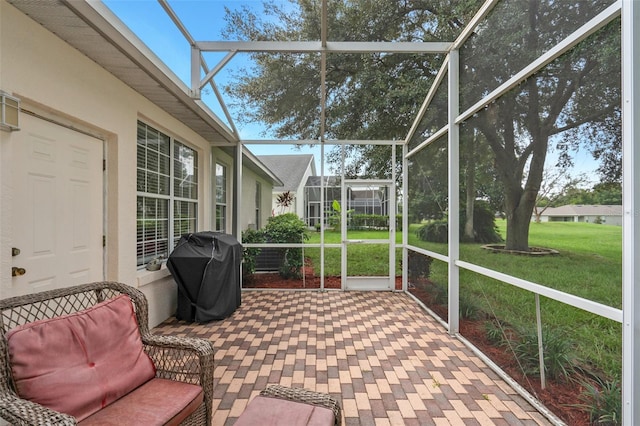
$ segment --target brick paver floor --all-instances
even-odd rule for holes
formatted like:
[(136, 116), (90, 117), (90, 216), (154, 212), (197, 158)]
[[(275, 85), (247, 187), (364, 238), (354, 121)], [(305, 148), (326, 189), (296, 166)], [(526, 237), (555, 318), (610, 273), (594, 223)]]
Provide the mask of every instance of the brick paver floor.
[(212, 340), (215, 350), (213, 425), (232, 425), (251, 399), (269, 384), (300, 387), (331, 394), (341, 402), (345, 425), (521, 425), (550, 424), (547, 420), (458, 340), (448, 335), (441, 326), (405, 293), (375, 292), (245, 291), (242, 295), (242, 306), (227, 319), (206, 324), (191, 324), (171, 318), (156, 328), (154, 332), (167, 335), (196, 336)]

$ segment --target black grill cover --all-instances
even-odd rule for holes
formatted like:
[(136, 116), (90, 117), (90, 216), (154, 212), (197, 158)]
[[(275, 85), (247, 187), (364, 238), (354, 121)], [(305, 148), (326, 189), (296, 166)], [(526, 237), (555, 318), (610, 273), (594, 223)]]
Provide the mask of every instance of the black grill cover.
[(242, 246), (232, 235), (216, 232), (208, 231), (182, 235), (176, 247), (167, 260), (167, 266), (178, 286), (178, 306), (175, 318), (182, 320), (202, 323), (214, 320), (224, 319), (233, 313), (241, 303), (240, 272), (240, 266), (242, 259)]

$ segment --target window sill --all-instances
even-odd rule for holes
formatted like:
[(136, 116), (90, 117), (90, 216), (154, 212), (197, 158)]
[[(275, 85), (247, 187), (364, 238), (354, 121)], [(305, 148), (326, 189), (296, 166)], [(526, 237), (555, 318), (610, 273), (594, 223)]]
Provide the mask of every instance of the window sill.
[(139, 270), (137, 274), (137, 281), (138, 287), (142, 287), (147, 285), (153, 282), (161, 279), (171, 275), (169, 270), (167, 269), (165, 264), (163, 264), (160, 270), (154, 271), (149, 271), (145, 269)]

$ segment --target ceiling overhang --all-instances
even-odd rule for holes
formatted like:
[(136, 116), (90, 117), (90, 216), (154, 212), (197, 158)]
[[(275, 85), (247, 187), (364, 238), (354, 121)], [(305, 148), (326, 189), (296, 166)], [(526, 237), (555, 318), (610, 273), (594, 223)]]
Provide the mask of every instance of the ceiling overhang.
[(188, 87), (165, 65), (114, 15), (100, 2), (71, 1), (65, 0), (39, 2), (7, 0), (15, 7), (88, 57), (139, 93), (183, 123), (212, 144), (236, 143), (238, 139), (228, 127), (201, 101), (193, 98)]

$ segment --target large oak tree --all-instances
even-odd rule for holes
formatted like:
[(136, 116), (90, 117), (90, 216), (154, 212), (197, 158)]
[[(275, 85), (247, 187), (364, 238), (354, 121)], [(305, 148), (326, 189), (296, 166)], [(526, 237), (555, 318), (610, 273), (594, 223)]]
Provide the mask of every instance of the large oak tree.
[[(495, 177), (503, 190), (503, 210), (507, 218), (506, 246), (510, 249), (527, 250), (529, 224), (550, 150), (558, 154), (557, 167), (569, 167), (576, 150), (588, 150), (599, 162), (603, 182), (620, 180), (620, 20), (611, 23), (525, 81), (463, 125), (462, 140), (486, 142), (493, 157), (492, 164), (472, 164), (476, 157), (463, 150), (477, 149), (472, 142), (462, 144), (461, 171), (475, 177), (459, 180), (470, 192), (465, 200), (481, 195), (478, 188), (491, 185), (475, 176)], [(404, 139), (443, 59), (442, 55), (378, 54), (329, 54), (327, 60), (327, 112), (324, 137), (331, 139)], [(608, 1), (509, 0), (500, 3), (461, 51), (461, 105), (468, 107), (564, 38), (608, 5)], [(235, 78), (226, 88), (245, 121), (265, 123), (269, 132), (278, 138), (315, 139), (320, 138), (320, 54), (254, 53), (253, 65), (236, 73)], [(329, 0), (328, 32), (330, 40), (371, 41), (452, 41), (479, 7), (480, 1), (359, 0), (345, 1)], [(299, 0), (286, 7), (266, 2), (264, 13), (257, 14), (246, 8), (227, 11), (226, 38), (243, 40), (320, 40), (320, 13), (318, 0)], [(348, 176), (389, 177), (392, 166), (388, 147), (368, 146), (348, 146), (349, 163), (346, 172)], [(417, 140), (440, 128), (446, 121), (446, 107), (437, 102), (420, 123)], [(476, 174), (476, 168), (491, 169), (491, 173)], [(330, 157), (336, 165), (339, 158), (334, 152)]]

